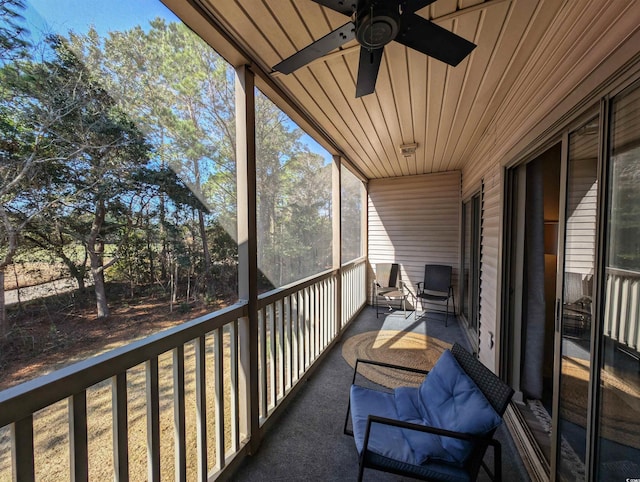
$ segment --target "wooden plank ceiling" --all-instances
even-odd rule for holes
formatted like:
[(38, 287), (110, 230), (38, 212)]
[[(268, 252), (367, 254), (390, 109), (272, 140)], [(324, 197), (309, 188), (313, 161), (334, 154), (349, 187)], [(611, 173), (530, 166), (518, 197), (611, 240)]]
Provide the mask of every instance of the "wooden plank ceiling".
[[(274, 81), (325, 130), (349, 159), (368, 179), (461, 170), (496, 116), (509, 116), (509, 108), (520, 105), (512, 96), (514, 91), (523, 96), (535, 96), (534, 81), (544, 82), (544, 72), (553, 72), (554, 66), (545, 59), (545, 55), (563, 55), (557, 50), (560, 45), (569, 52), (574, 42), (567, 35), (577, 22), (583, 21), (589, 2), (577, 2), (581, 9), (559, 0), (439, 0), (417, 13), (477, 44), (477, 48), (455, 68), (394, 42), (386, 46), (374, 94), (355, 99), (359, 45), (354, 41), (289, 75), (272, 74)], [(264, 71), (270, 72), (272, 66), (348, 21), (345, 17), (310, 0), (201, 0), (203, 5)], [(398, 146), (412, 143), (418, 144), (416, 154), (403, 158)], [(533, 65), (546, 68), (536, 72)]]

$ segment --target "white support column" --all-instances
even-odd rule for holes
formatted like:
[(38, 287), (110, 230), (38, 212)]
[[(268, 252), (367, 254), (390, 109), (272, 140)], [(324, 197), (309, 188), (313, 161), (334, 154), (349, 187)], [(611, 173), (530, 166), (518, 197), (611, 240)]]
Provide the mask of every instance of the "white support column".
[(258, 275), (257, 261), (256, 172), (255, 117), (254, 75), (246, 65), (236, 68), (236, 159), (237, 181), (238, 263), (239, 299), (248, 301), (248, 316), (239, 321), (240, 363), (238, 376), (240, 423), (240, 439), (250, 439), (249, 452), (253, 453), (259, 444), (258, 347), (257, 279)]

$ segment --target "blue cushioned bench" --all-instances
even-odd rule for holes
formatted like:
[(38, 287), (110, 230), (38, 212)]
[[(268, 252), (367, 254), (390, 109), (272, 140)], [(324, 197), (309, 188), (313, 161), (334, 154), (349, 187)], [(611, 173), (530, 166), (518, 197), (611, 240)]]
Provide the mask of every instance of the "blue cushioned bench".
[[(359, 473), (358, 480), (362, 480), (365, 467), (414, 477), (426, 480), (465, 481), (475, 480), (480, 467), (484, 467), (492, 480), (501, 480), (501, 446), (493, 437), (514, 391), (459, 345), (455, 344), (451, 349), (444, 352), (430, 372), (368, 360), (357, 360), (349, 400), (344, 432), (354, 437), (359, 459)], [(419, 387), (401, 387), (391, 391), (365, 387), (355, 383), (359, 364), (368, 364), (425, 374), (425, 379)], [(490, 470), (482, 460), (489, 444), (494, 448), (494, 470)]]

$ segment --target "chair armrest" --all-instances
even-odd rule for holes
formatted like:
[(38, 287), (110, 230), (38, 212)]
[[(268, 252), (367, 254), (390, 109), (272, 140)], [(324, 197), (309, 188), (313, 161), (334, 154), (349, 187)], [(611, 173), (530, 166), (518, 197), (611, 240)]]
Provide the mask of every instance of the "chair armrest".
[(375, 365), (384, 367), (391, 368), (418, 373), (427, 375), (429, 371), (421, 369), (399, 365), (367, 359), (362, 359), (358, 358), (356, 361), (356, 368), (358, 363)]
[(499, 441), (484, 435), (476, 435), (468, 433), (458, 432), (442, 429), (436, 427), (382, 417), (374, 415), (369, 415), (365, 435), (365, 442), (372, 423), (378, 423), (393, 426), (400, 428), (439, 435), (463, 440), (488, 443), (492, 445), (499, 445)]
[(381, 286), (377, 281), (378, 280), (373, 280), (372, 283), (373, 296), (376, 297), (378, 296), (378, 291)]
[(372, 365), (404, 371), (427, 375), (430, 371), (415, 368), (392, 364), (373, 360), (363, 359), (358, 358), (356, 361), (352, 383), (354, 385), (357, 373), (359, 364), (365, 364)]
[(446, 430), (430, 426), (424, 425), (372, 415), (369, 414), (363, 444), (363, 456), (368, 447), (371, 425), (374, 423), (393, 426), (404, 429), (428, 433), (464, 440), (481, 443), (493, 446), (494, 450), (494, 473), (490, 472), (482, 460), (480, 462), (488, 472), (491, 479), (497, 482), (502, 480), (501, 465), (502, 467), (501, 448), (501, 443), (490, 436), (465, 433)]

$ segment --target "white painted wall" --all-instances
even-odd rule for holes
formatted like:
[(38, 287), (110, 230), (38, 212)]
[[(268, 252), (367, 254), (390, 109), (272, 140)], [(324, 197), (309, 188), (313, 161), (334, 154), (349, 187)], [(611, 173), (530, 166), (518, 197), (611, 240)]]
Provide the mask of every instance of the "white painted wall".
[[(368, 207), (369, 211), (368, 240), (370, 268), (377, 263), (388, 262), (398, 262), (401, 266), (402, 279), (409, 284), (410, 290), (415, 293), (416, 284), (424, 278), (424, 264), (445, 264), (453, 266), (453, 283), (456, 294), (459, 272), (461, 197), (461, 176), (459, 171), (445, 173), (374, 180), (369, 181), (369, 192)], [(371, 268), (369, 274), (369, 286), (371, 286), (372, 274)]]

